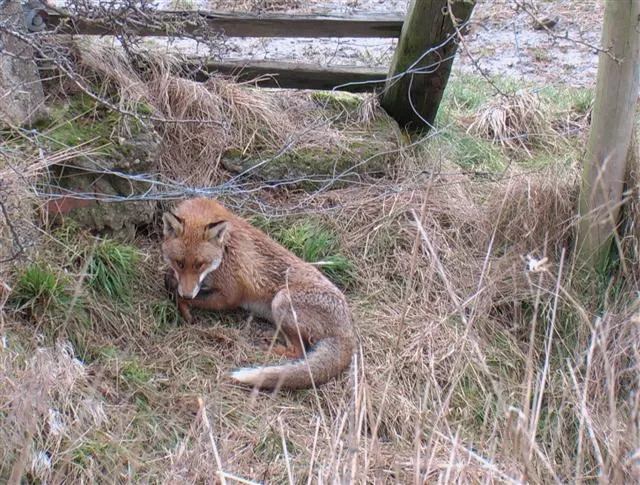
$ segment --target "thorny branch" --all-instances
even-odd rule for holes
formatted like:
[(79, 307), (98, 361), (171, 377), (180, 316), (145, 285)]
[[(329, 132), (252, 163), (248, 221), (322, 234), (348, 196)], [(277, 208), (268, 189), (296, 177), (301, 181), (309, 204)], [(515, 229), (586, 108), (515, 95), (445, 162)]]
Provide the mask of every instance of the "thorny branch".
[[(155, 8), (151, 0), (127, 0), (120, 2), (92, 2), (85, 0), (69, 1), (65, 13), (68, 22), (72, 23), (79, 19), (88, 20), (99, 17), (102, 23), (113, 27), (115, 42), (121, 46), (128, 57), (133, 61), (140, 60), (140, 38), (129, 33), (128, 28), (131, 22), (128, 18), (132, 12), (152, 23), (156, 23), (153, 14)], [(109, 109), (140, 121), (145, 120), (163, 123), (213, 123), (226, 128), (225, 124), (215, 120), (189, 119), (174, 119), (138, 113), (119, 107), (100, 96), (96, 95), (85, 81), (75, 72), (70, 52), (62, 52), (47, 41), (58, 31), (26, 34), (9, 27), (6, 23), (0, 21), (0, 31), (23, 42), (34, 50), (40, 58), (52, 64), (83, 92), (93, 100)], [(164, 22), (161, 27), (172, 34), (169, 38), (185, 38), (194, 40), (200, 44), (206, 44), (210, 57), (220, 57), (225, 48), (225, 37), (219, 32), (213, 30), (201, 21), (196, 34), (187, 32), (185, 20), (176, 18), (174, 22)], [(132, 62), (133, 67), (138, 64)]]

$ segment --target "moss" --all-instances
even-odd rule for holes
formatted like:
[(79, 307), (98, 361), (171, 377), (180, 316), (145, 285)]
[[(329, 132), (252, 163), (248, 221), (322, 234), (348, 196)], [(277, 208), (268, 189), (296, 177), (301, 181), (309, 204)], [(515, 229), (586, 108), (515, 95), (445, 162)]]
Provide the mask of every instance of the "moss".
[(64, 102), (55, 105), (49, 108), (48, 116), (37, 122), (33, 127), (40, 131), (44, 139), (52, 149), (58, 149), (88, 144), (93, 148), (102, 148), (98, 151), (108, 154), (112, 145), (111, 138), (113, 131), (113, 116), (105, 114), (98, 104), (86, 95), (82, 94), (75, 96)]
[[(60, 149), (85, 145), (91, 148), (94, 153), (106, 155), (114, 155), (120, 153), (124, 156), (128, 155), (122, 151), (128, 146), (119, 147), (117, 135), (120, 131), (126, 131), (128, 135), (135, 136), (143, 129), (139, 120), (109, 109), (84, 93), (80, 93), (49, 107), (47, 116), (35, 123), (32, 127), (40, 131), (45, 141), (54, 149)], [(137, 112), (144, 116), (152, 114), (152, 108), (145, 103), (139, 103), (136, 108)]]
[(322, 108), (327, 109), (353, 111), (357, 109), (362, 105), (363, 99), (362, 97), (352, 93), (337, 91), (314, 91), (311, 95), (311, 99), (318, 103)]
[[(256, 159), (234, 159), (232, 151), (227, 152), (225, 166), (235, 171), (242, 172), (249, 170), (254, 167), (259, 166), (251, 175), (267, 181), (297, 180), (296, 186), (303, 188), (313, 188), (320, 184), (326, 183), (329, 179), (340, 175), (343, 180), (352, 180), (363, 174), (383, 174), (387, 172), (389, 165), (394, 162), (394, 157), (386, 153), (389, 147), (381, 147), (380, 143), (370, 143), (363, 141), (354, 141), (348, 148), (340, 150), (328, 150), (324, 147), (311, 146), (289, 151), (278, 156), (273, 153), (263, 153), (261, 157)], [(341, 180), (336, 180), (339, 187)]]
[[(249, 153), (238, 147), (231, 148), (224, 153), (223, 164), (228, 170), (238, 173), (249, 171), (250, 176), (261, 180), (272, 181), (286, 181), (297, 188), (312, 189), (331, 180), (334, 187), (338, 187), (346, 182), (361, 178), (363, 174), (384, 175), (397, 160), (397, 151), (400, 147), (400, 134), (394, 121), (384, 114), (378, 114), (365, 125), (360, 124), (355, 128), (353, 123), (346, 124), (342, 121), (333, 119), (332, 125), (342, 133), (338, 144), (319, 140), (319, 144), (296, 146), (281, 153), (277, 151), (256, 150), (254, 145)], [(322, 92), (313, 96), (323, 100), (323, 96), (333, 96), (337, 93)], [(348, 94), (346, 99), (353, 101), (354, 96)], [(338, 95), (339, 103), (344, 96)]]

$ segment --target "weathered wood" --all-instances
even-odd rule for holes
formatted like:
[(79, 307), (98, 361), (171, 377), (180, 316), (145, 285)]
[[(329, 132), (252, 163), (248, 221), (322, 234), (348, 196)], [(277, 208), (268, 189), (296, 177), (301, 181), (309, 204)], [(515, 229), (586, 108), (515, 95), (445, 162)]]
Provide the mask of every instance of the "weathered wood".
[[(383, 68), (366, 68), (343, 66), (328, 67), (324, 68), (317, 65), (283, 61), (274, 62), (268, 61), (256, 61), (234, 60), (204, 62), (200, 59), (186, 59), (182, 65), (182, 76), (201, 82), (207, 80), (211, 74), (217, 73), (234, 76), (240, 81), (247, 81), (260, 77), (257, 85), (261, 87), (301, 89), (330, 90), (337, 86), (340, 91), (355, 92), (370, 92), (383, 87), (386, 78), (387, 70)], [(53, 77), (60, 74), (55, 65), (42, 60), (40, 67), (43, 77)]]
[[(229, 37), (296, 37), (305, 38), (328, 37), (350, 37), (395, 38), (399, 37), (404, 19), (401, 15), (375, 15), (341, 16), (264, 14), (258, 15), (250, 14), (223, 13), (200, 11), (159, 11), (153, 15), (149, 14), (143, 18), (136, 14), (131, 14), (122, 19), (127, 32), (142, 36), (166, 36), (178, 31), (185, 34), (194, 35), (206, 32), (217, 31)], [(87, 35), (112, 35), (117, 32), (109, 20), (82, 18), (72, 19), (56, 12), (49, 12), (46, 26), (57, 29), (61, 33), (73, 33)], [(172, 25), (180, 25), (178, 29)]]
[(194, 73), (193, 78), (199, 81), (205, 80), (209, 74), (217, 72), (222, 74), (236, 76), (241, 82), (261, 77), (257, 85), (261, 87), (326, 90), (330, 90), (337, 86), (339, 90), (351, 92), (367, 92), (382, 88), (386, 77), (386, 69), (333, 66), (329, 67), (323, 67), (313, 64), (279, 61), (212, 61), (203, 65), (195, 61), (189, 63), (185, 66), (186, 70)]
[(592, 113), (592, 119), (583, 170), (580, 200), (580, 220), (577, 249), (581, 264), (596, 270), (604, 268), (610, 255), (611, 244), (617, 233), (622, 195), (625, 181), (627, 158), (631, 143), (635, 113), (639, 92), (640, 76), (638, 68), (640, 64), (640, 0), (605, 1), (605, 14), (602, 37), (602, 46), (609, 52), (600, 52), (595, 101)]
[(406, 18), (389, 73), (389, 76), (381, 102), (383, 107), (401, 126), (411, 129), (428, 129), (432, 126), (447, 83), (457, 46), (456, 32), (448, 9), (449, 4), (459, 25), (468, 20), (475, 4), (475, 0), (412, 0)]

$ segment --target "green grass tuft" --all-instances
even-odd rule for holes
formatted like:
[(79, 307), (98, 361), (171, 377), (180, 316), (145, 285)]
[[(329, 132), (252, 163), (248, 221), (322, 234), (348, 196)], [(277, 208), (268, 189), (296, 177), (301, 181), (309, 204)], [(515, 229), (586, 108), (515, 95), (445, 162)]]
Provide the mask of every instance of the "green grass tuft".
[(130, 286), (136, 274), (136, 264), (140, 258), (140, 252), (133, 246), (106, 240), (102, 242), (89, 254), (90, 260), (88, 266), (89, 284), (92, 289), (111, 298), (118, 299), (126, 302), (130, 301)]
[(468, 169), (501, 173), (507, 168), (509, 161), (501, 148), (490, 141), (481, 139), (465, 133), (457, 129), (452, 129), (442, 135), (443, 148), (450, 153), (457, 164), (463, 169), (470, 170)]
[(300, 221), (285, 225), (269, 221), (263, 217), (253, 218), (252, 223), (267, 233), (273, 238), (300, 258), (309, 263), (317, 264), (324, 274), (337, 284), (346, 288), (350, 287), (355, 281), (355, 276), (353, 264), (347, 257), (339, 253), (340, 249), (338, 238), (336, 234), (325, 226), (312, 221)]
[(27, 268), (20, 276), (14, 288), (14, 297), (19, 307), (29, 307), (33, 308), (37, 306), (46, 307), (50, 305), (60, 307), (67, 305), (70, 300), (69, 294), (67, 292), (67, 282), (49, 267), (41, 263), (34, 263)]
[(120, 377), (131, 386), (141, 386), (147, 383), (152, 378), (152, 374), (149, 370), (142, 367), (140, 365), (137, 361), (133, 360), (124, 363), (121, 369)]
[(335, 240), (332, 234), (320, 227), (309, 222), (304, 222), (300, 224), (295, 224), (280, 231), (278, 236), (282, 244), (304, 260), (310, 262), (314, 262), (319, 261), (329, 253), (336, 249)]
[(152, 312), (154, 320), (158, 329), (174, 328), (179, 326), (180, 322), (180, 316), (176, 305), (172, 301), (166, 300), (160, 300), (152, 303)]

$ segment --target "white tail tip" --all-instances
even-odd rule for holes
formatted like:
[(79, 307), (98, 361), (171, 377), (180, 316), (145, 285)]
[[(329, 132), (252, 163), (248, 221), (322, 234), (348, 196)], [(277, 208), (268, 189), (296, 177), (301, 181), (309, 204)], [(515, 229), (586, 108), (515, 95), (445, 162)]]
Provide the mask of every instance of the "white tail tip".
[(254, 384), (257, 380), (261, 378), (262, 368), (254, 368), (249, 367), (245, 368), (241, 368), (236, 370), (231, 373), (231, 377), (237, 381), (246, 384)]

